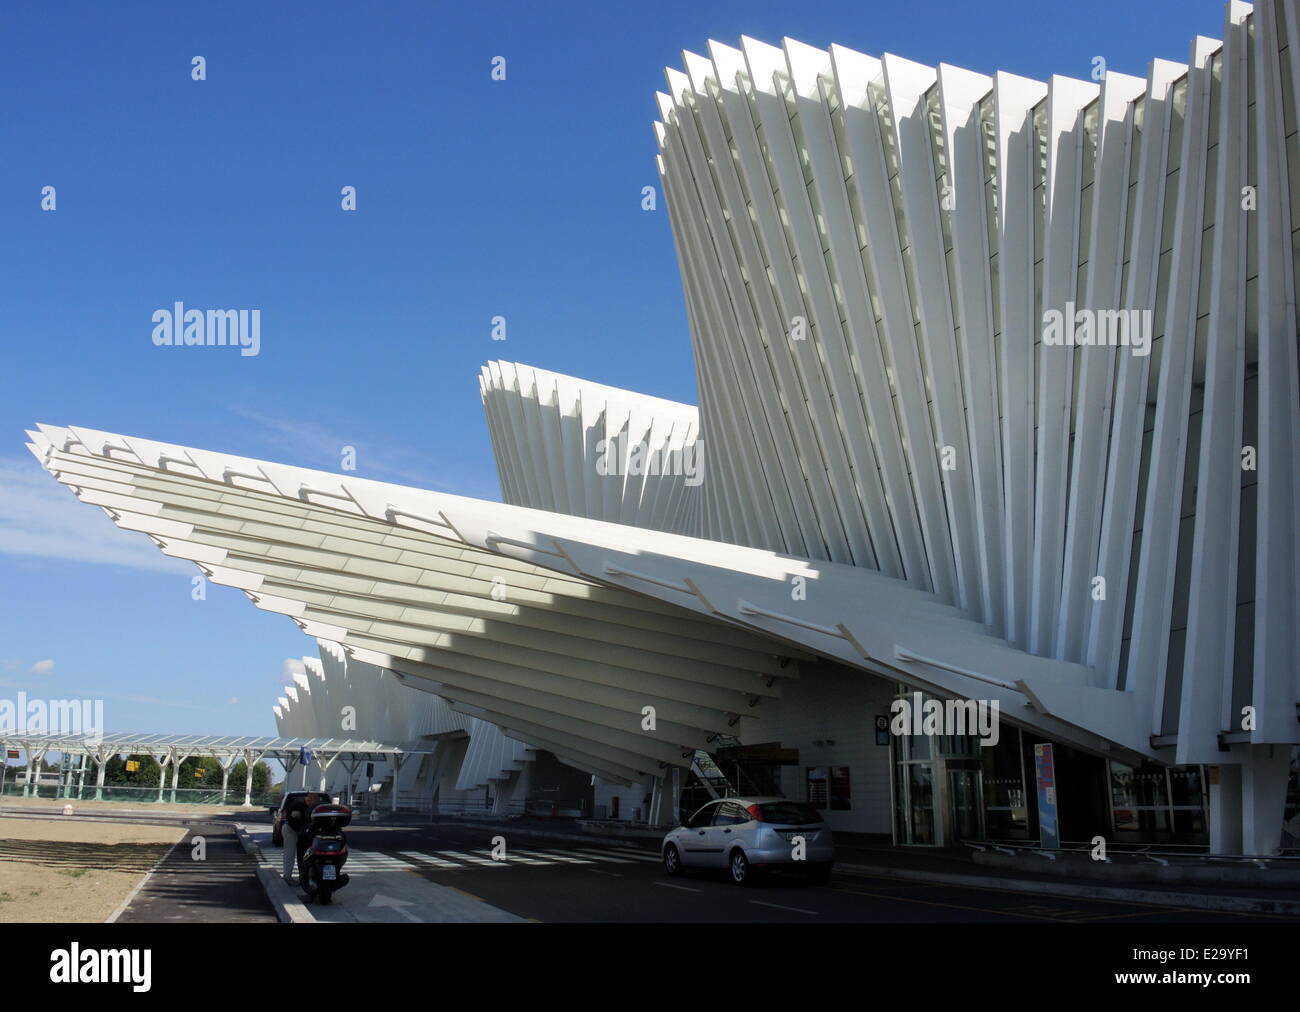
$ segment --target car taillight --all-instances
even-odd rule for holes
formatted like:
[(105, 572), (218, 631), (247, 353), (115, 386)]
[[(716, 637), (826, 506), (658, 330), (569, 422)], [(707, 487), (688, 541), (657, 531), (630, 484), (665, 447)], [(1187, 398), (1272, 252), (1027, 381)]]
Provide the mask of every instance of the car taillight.
[(747, 807), (746, 811), (753, 820), (759, 822), (765, 821), (760, 806), (756, 804), (754, 804)]

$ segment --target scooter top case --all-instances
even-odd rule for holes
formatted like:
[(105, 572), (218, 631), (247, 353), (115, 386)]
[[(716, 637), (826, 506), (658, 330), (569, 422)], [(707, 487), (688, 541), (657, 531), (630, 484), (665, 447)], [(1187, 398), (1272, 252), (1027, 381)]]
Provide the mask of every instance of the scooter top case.
[(310, 814), (312, 825), (320, 832), (337, 832), (350, 824), (352, 816), (352, 809), (348, 806), (337, 804), (322, 804), (313, 808)]

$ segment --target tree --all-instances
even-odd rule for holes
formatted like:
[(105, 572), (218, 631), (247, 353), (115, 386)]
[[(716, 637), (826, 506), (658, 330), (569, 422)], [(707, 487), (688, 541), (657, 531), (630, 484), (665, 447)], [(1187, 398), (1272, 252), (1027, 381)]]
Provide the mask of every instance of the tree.
[[(267, 793), (270, 781), (270, 769), (266, 763), (259, 761), (253, 766), (253, 780), (252, 789), (254, 795)], [(231, 768), (229, 782), (231, 789), (242, 789), (246, 776), (246, 764), (244, 760), (238, 760)]]
[[(104, 782), (106, 786), (147, 788), (158, 788), (162, 770), (154, 757), (146, 755), (129, 755), (128, 760), (138, 762), (140, 768), (132, 773), (127, 770), (127, 762), (114, 754), (106, 762)], [(181, 762), (178, 788), (190, 790), (195, 789), (220, 790), (222, 782), (221, 764), (215, 758), (208, 756), (195, 756)], [(269, 768), (265, 762), (257, 762), (253, 769), (253, 793), (257, 794), (266, 793), (271, 778)], [(242, 791), (244, 787), (246, 764), (240, 759), (230, 769), (228, 783), (230, 792)], [(169, 764), (165, 772), (164, 788), (171, 789), (174, 768)]]
[(127, 756), (128, 760), (138, 762), (140, 768), (134, 772), (127, 772), (127, 763), (115, 755), (107, 759), (105, 773), (105, 784), (109, 786), (136, 787), (151, 787), (155, 788), (159, 785), (160, 769), (159, 764), (151, 756), (133, 755)]

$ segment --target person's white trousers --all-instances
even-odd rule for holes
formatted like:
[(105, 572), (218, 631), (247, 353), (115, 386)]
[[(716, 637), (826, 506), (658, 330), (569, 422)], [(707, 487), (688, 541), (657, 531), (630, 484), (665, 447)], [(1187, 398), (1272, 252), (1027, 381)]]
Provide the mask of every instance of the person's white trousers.
[(283, 840), (283, 876), (287, 879), (295, 873), (298, 835), (295, 829), (285, 824), (282, 830)]

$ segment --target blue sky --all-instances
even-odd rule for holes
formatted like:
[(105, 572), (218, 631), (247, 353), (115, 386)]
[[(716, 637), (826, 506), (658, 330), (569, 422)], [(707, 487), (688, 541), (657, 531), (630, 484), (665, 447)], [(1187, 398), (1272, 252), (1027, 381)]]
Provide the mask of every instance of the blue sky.
[[(286, 660), (315, 650), (289, 620), (256, 611), (239, 593), (211, 586), (204, 602), (190, 600), (190, 570), (162, 558), (140, 535), (124, 533), (47, 478), (23, 447), (23, 430), (38, 421), (85, 426), (335, 471), (344, 445), (356, 446), (358, 475), (494, 499), (499, 493), (475, 377), (482, 362), (497, 356), (693, 403), (693, 365), (666, 210), (641, 211), (640, 188), (655, 184), (654, 92), (663, 88), (662, 68), (711, 38), (734, 44), (743, 33), (776, 44), (783, 36), (990, 72), (1086, 77), (1097, 54), (1117, 71), (1143, 75), (1150, 57), (1182, 60), (1195, 33), (1218, 37), (1224, 9), (1219, 0), (912, 2), (511, 3), (25, 3), (7, 0), (0, 12), (0, 697), (103, 698), (108, 730), (268, 734)], [(150, 315), (179, 300), (194, 308), (261, 308), (261, 354), (243, 358), (230, 348), (155, 348)], [(340, 210), (342, 186), (357, 187), (357, 211)], [(490, 340), (492, 316), (507, 317), (507, 341)], [(41, 188), (57, 187), (57, 211), (40, 210)], [(207, 80), (190, 80), (193, 56), (207, 59)], [(506, 57), (506, 81), (490, 80), (494, 56)]]

